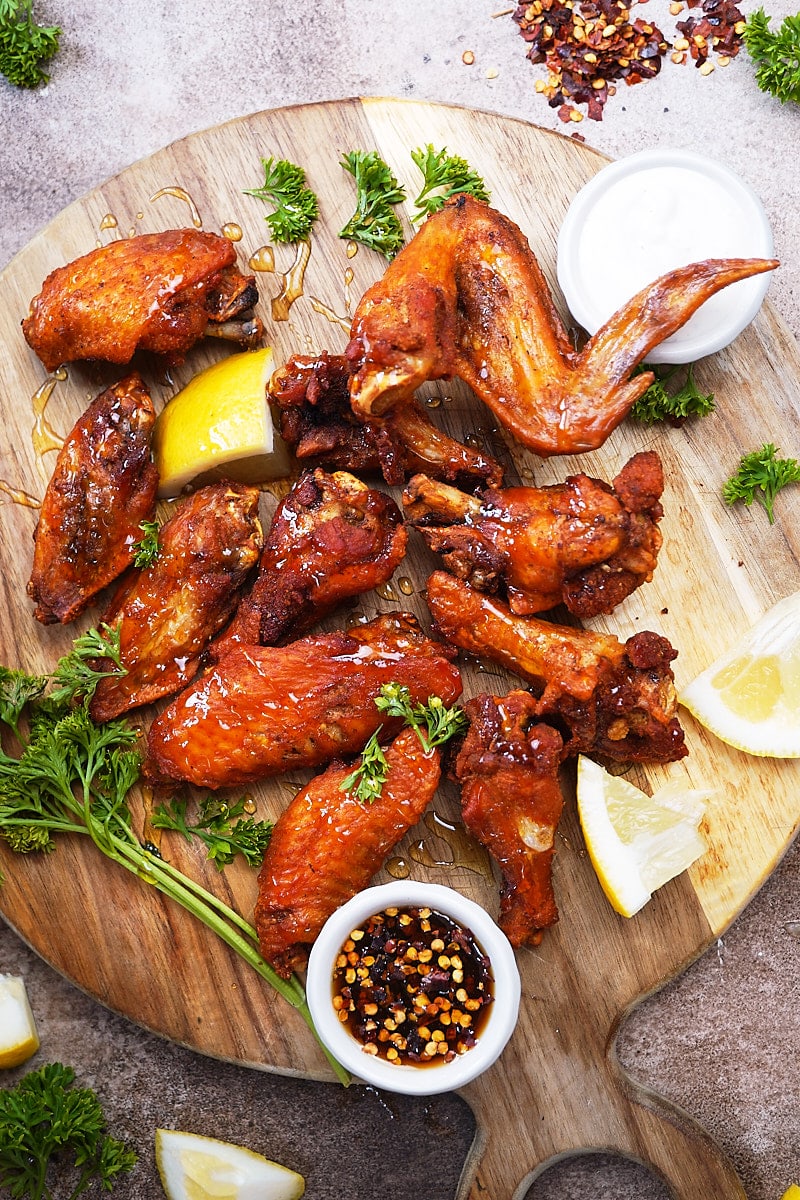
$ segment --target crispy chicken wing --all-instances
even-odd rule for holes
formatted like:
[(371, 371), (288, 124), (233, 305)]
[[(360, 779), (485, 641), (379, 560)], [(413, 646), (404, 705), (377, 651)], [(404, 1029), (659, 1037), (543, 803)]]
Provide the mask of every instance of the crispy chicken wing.
[(471, 724), (455, 764), (455, 776), (461, 782), (463, 818), (466, 826), (494, 857), (502, 871), (500, 925), (514, 946), (541, 941), (541, 931), (559, 919), (551, 879), (556, 830), (563, 804), (558, 775), (563, 749), (562, 738), (555, 729), (537, 721), (535, 698), (527, 691), (513, 691), (504, 697), (482, 694), (464, 705)]
[(216, 328), (236, 340), (251, 344), (262, 334), (261, 322), (236, 320), (258, 300), (253, 276), (242, 276), (235, 265), (235, 251), (230, 241), (222, 236), (193, 229), (178, 229), (113, 241), (50, 273), (21, 326), (26, 340), (49, 371), (66, 362), (89, 359), (127, 364), (138, 349), (145, 350), (179, 360), (196, 341)]
[(155, 507), (158, 477), (149, 452), (155, 414), (149, 392), (135, 372), (99, 395), (87, 408), (64, 441), (44, 497), (36, 529), (32, 573), (26, 590), (36, 604), (35, 617), (44, 624), (72, 622), (103, 588), (119, 576), (132, 562), (135, 544), (141, 537), (140, 523), (152, 517)]
[(280, 411), (280, 434), (301, 461), (312, 460), (324, 466), (367, 472), (380, 471), (388, 484), (401, 484), (412, 473), (420, 472), (470, 488), (480, 484), (500, 486), (503, 470), (494, 458), (449, 437), (430, 421), (418, 403), (413, 399), (389, 413), (384, 420), (358, 420), (352, 411), (349, 394), (350, 373), (346, 358), (325, 353), (318, 358), (295, 356), (274, 374), (270, 385), (271, 398)]
[(381, 280), (367, 290), (356, 310), (347, 356), (352, 368), (351, 401), (358, 416), (375, 419), (407, 400), (423, 381), (454, 376), (462, 378), (519, 442), (542, 456), (588, 451), (599, 447), (652, 382), (652, 373), (631, 374), (647, 353), (682, 326), (705, 300), (726, 285), (778, 266), (776, 260), (752, 259), (707, 260), (669, 272), (641, 291), (612, 317), (579, 352), (575, 351), (555, 307), (546, 279), (521, 230), (509, 219), (479, 200), (460, 194), (430, 218), (390, 264)]
[(369, 487), (347, 472), (328, 474), (319, 468), (304, 474), (276, 510), (253, 587), (240, 603), (234, 622), (214, 652), (217, 658), (232, 641), (272, 646), (303, 631), (345, 599), (362, 593), (388, 581), (405, 554), (407, 535), (399, 509), (391, 498)]
[[(450, 662), (448, 648), (426, 637), (411, 614), (383, 615), (353, 630), (306, 637), (282, 648), (235, 646), (167, 706), (150, 727), (145, 773), (152, 782), (187, 781), (211, 789), (244, 784), (294, 768), (313, 767), (337, 757), (357, 754), (383, 720), (374, 700), (384, 683), (394, 682), (407, 687), (415, 703), (437, 694), (449, 706), (461, 695), (459, 669)], [(390, 720), (384, 724), (388, 734), (395, 728)]]
[(159, 555), (152, 566), (137, 572), (120, 587), (104, 620), (111, 626), (119, 625), (121, 660), (127, 674), (105, 677), (98, 685), (90, 707), (92, 718), (101, 722), (175, 692), (186, 685), (196, 673), (204, 647), (230, 616), (246, 577), (257, 562), (263, 537), (258, 517), (259, 489), (229, 482), (221, 482), (201, 489), (184, 499), (159, 532)]
[(402, 498), (407, 520), (419, 529), (431, 549), (442, 554), (447, 569), (480, 590), (494, 592), (503, 581), (512, 611), (519, 614), (541, 613), (563, 602), (572, 613), (585, 617), (609, 612), (652, 575), (662, 540), (656, 522), (663, 516), (660, 501), (664, 481), (660, 460), (654, 451), (636, 454), (615, 478), (613, 487), (583, 474), (571, 476), (562, 484), (540, 487), (521, 487), (485, 491), (479, 499), (420, 475), (412, 478)]
[(682, 758), (687, 752), (677, 714), (677, 698), (670, 664), (677, 654), (668, 641), (654, 632), (642, 631), (622, 643), (614, 636), (514, 615), (503, 603), (478, 592), (444, 572), (435, 572), (427, 581), (427, 601), (440, 634), (464, 650), (500, 664), (531, 684), (537, 693), (536, 717), (554, 725), (563, 733), (566, 754), (595, 753), (620, 761), (670, 762)]
[(395, 844), (417, 823), (436, 791), (440, 776), (439, 751), (424, 752), (415, 730), (404, 729), (385, 751), (388, 769), (380, 797), (369, 803), (363, 803), (341, 786), (353, 769), (337, 761), (296, 795), (275, 826), (260, 872), (255, 918), (262, 954), (285, 979), (305, 964), (308, 949), (333, 911), (367, 885)]

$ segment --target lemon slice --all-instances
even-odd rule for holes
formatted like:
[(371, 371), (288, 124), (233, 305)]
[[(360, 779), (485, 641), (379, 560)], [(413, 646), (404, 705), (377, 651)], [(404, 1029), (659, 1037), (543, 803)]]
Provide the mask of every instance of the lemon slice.
[(200, 1135), (175, 1130), (157, 1129), (155, 1136), (156, 1162), (164, 1190), (169, 1200), (280, 1200), (296, 1200), (304, 1194), (305, 1182), (303, 1176), (246, 1148)]
[(577, 793), (578, 812), (588, 852), (603, 890), (615, 910), (624, 916), (631, 917), (645, 905), (654, 891), (690, 866), (707, 849), (698, 828), (710, 793), (687, 789), (679, 782), (667, 783), (650, 796), (619, 776), (612, 776), (590, 758), (578, 756)]
[(0, 974), (0, 1068), (10, 1068), (18, 1066), (25, 1062), (38, 1050), (40, 1043), (24, 982), (21, 977)]
[(750, 754), (780, 758), (800, 758), (800, 595), (799, 591), (776, 604), (724, 654), (693, 680), (679, 696), (679, 700), (698, 721), (726, 743)]
[(780, 1200), (800, 1200), (800, 1186), (792, 1183), (784, 1193)]
[(156, 421), (153, 436), (154, 459), (159, 473), (159, 497), (176, 497), (189, 483), (204, 484), (225, 477), (245, 483), (256, 484), (287, 476), (290, 470), (289, 453), (276, 428), (266, 392), (273, 365), (272, 349), (263, 349), (231, 355), (194, 376), (167, 404)]

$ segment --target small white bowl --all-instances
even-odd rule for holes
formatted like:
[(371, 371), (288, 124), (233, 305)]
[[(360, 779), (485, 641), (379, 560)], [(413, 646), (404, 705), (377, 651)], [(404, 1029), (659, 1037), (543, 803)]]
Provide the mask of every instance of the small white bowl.
[[(515, 1028), (520, 1000), (520, 979), (512, 947), (503, 933), (482, 907), (447, 886), (404, 880), (366, 889), (339, 908), (327, 921), (312, 948), (309, 959), (306, 986), (309, 1009), (317, 1031), (324, 1045), (354, 1076), (381, 1089), (413, 1095), (429, 1095), (457, 1089), (478, 1076), (497, 1060)], [(364, 1052), (360, 1043), (339, 1019), (332, 1003), (334, 962), (350, 933), (369, 917), (393, 907), (429, 907), (469, 931), (490, 963), (494, 984), (494, 996), (475, 1046), (451, 1061), (419, 1066), (411, 1064), (396, 1065)]]
[[(675, 268), (709, 258), (750, 257), (773, 258), (773, 237), (764, 208), (754, 191), (729, 168), (704, 155), (675, 150), (651, 150), (630, 155), (605, 167), (575, 195), (558, 235), (558, 281), (573, 318), (592, 336), (622, 305), (646, 285)], [(771, 271), (730, 285), (705, 302), (683, 327), (648, 354), (648, 363), (691, 363), (728, 345), (755, 318), (769, 286)]]

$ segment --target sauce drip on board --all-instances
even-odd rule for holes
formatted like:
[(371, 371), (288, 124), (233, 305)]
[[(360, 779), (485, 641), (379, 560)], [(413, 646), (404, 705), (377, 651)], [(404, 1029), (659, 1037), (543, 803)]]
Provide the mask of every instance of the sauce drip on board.
[(55, 432), (45, 417), (45, 410), (52, 394), (57, 384), (63, 376), (56, 374), (48, 379), (39, 387), (31, 398), (34, 420), (31, 436), (34, 451), (39, 458), (51, 451), (57, 451), (62, 447), (64, 439)]
[(191, 195), (182, 187), (178, 185), (170, 185), (157, 190), (150, 198), (151, 203), (165, 196), (169, 196), (177, 198), (187, 204), (190, 210), (191, 218), (194, 228), (201, 229), (203, 224), (199, 211)]

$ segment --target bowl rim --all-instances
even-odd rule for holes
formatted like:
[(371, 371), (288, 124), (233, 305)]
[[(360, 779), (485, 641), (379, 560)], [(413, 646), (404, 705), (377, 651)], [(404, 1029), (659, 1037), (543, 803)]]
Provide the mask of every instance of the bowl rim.
[[(578, 253), (579, 235), (587, 215), (599, 195), (626, 177), (663, 166), (682, 166), (719, 183), (736, 196), (752, 220), (761, 245), (753, 256), (774, 258), (773, 233), (761, 199), (752, 187), (725, 163), (693, 151), (674, 148), (654, 148), (636, 152), (614, 161), (603, 167), (573, 197), (559, 231), (557, 241), (557, 279), (572, 317), (592, 336), (602, 324), (584, 286)], [(726, 347), (750, 324), (760, 309), (770, 284), (772, 271), (743, 281), (749, 284), (750, 302), (733, 311), (726, 323), (717, 325), (712, 333), (685, 335), (683, 327), (648, 354), (648, 362), (671, 364), (690, 363)]]
[[(307, 1002), (317, 1033), (327, 1049), (356, 1077), (384, 1090), (413, 1095), (432, 1095), (462, 1087), (493, 1064), (503, 1051), (516, 1025), (522, 988), (514, 952), (506, 936), (483, 907), (456, 890), (440, 884), (408, 879), (369, 887), (338, 908), (327, 920), (310, 951), (306, 981)], [(377, 1057), (365, 1054), (358, 1042), (340, 1022), (333, 1007), (331, 985), (334, 960), (350, 931), (368, 917), (393, 906), (429, 906), (468, 929), (489, 959), (494, 979), (494, 996), (483, 1031), (475, 1046), (453, 1061), (419, 1068), (411, 1064), (393, 1065)]]

